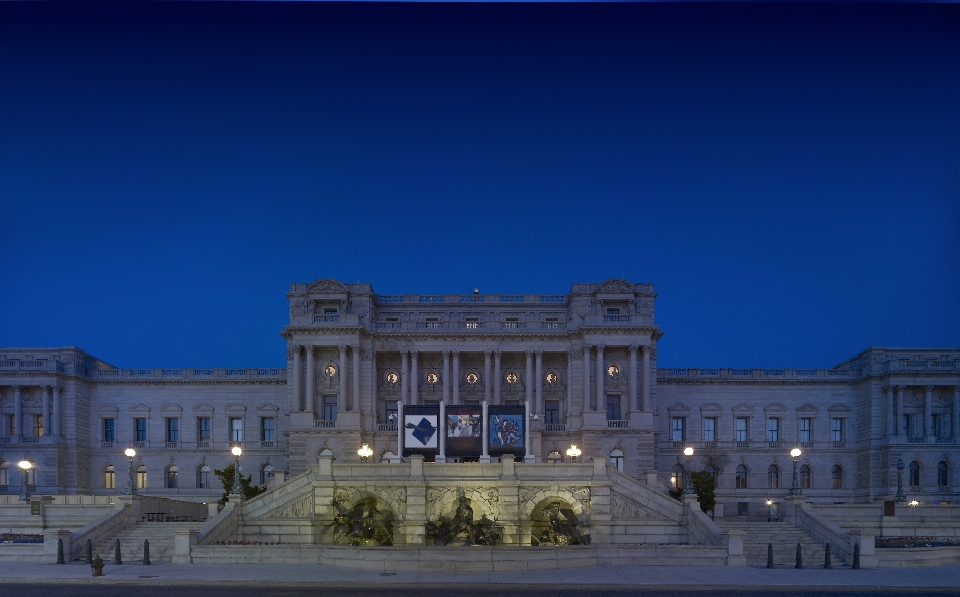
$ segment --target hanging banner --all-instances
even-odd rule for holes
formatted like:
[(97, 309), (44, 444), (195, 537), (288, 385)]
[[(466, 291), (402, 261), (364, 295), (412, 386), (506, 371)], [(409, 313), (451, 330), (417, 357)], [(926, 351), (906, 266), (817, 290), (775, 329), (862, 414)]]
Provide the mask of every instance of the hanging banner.
[(482, 414), (482, 408), (476, 404), (469, 406), (447, 406), (445, 410), (445, 429), (446, 437), (445, 450), (446, 456), (475, 458), (482, 454), (483, 427)]
[(437, 455), (439, 451), (439, 406), (404, 406), (403, 411), (404, 444), (403, 451), (403, 456), (418, 454), (431, 458)]
[(526, 412), (524, 406), (489, 406), (488, 411), (488, 430), (489, 452), (490, 456), (499, 456), (505, 454), (514, 454), (518, 459), (526, 456), (525, 443), (527, 429), (525, 424)]

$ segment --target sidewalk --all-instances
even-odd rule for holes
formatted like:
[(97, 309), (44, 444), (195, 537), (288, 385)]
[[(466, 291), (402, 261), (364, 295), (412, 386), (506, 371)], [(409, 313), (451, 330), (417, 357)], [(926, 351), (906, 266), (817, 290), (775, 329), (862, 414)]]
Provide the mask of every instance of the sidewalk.
[(137, 563), (120, 565), (106, 564), (103, 578), (92, 579), (90, 566), (79, 563), (61, 565), (12, 562), (1, 562), (0, 567), (0, 583), (13, 581), (88, 582), (136, 582), (141, 584), (155, 580), (165, 584), (176, 583), (193, 584), (230, 582), (284, 584), (317, 583), (350, 586), (377, 585), (446, 585), (481, 584), (555, 586), (567, 588), (590, 587), (656, 586), (662, 588), (735, 586), (740, 588), (761, 587), (914, 587), (955, 589), (960, 586), (960, 565), (925, 568), (854, 570), (845, 567), (831, 570), (813, 568), (800, 570), (786, 567), (776, 569), (723, 567), (666, 567), (662, 566), (576, 569), (556, 571), (489, 573), (400, 572), (395, 574), (352, 570), (322, 566), (288, 565), (247, 565), (213, 564), (181, 565), (164, 563), (147, 566)]

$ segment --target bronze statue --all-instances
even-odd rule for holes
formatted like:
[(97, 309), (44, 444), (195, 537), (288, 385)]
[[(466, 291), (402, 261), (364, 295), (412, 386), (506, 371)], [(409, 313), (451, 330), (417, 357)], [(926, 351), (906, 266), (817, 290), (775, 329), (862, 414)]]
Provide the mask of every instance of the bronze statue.
[(542, 528), (541, 532), (534, 531), (531, 536), (532, 545), (558, 546), (567, 545), (588, 545), (590, 541), (590, 536), (580, 530), (580, 524), (577, 516), (570, 507), (564, 508), (562, 502), (555, 502), (545, 508), (543, 512), (546, 516), (546, 521), (541, 520), (538, 526)]
[(338, 510), (333, 520), (328, 526), (334, 527), (335, 536), (333, 542), (357, 546), (392, 546), (392, 513), (380, 511), (373, 503), (365, 501), (358, 502), (350, 511), (345, 507), (343, 501), (335, 499), (330, 503)]
[(438, 545), (496, 545), (502, 543), (503, 528), (485, 516), (475, 523), (473, 509), (465, 495), (463, 488), (458, 488), (458, 504), (453, 517), (449, 518), (440, 517), (437, 521), (428, 521), (426, 525), (426, 535)]

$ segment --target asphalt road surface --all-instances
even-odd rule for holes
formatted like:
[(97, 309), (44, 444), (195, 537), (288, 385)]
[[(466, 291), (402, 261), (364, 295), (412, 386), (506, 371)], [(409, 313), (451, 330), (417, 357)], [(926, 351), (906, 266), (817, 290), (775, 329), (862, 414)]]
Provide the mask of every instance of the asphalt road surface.
[(0, 582), (0, 595), (6, 597), (271, 597), (437, 597), (445, 593), (455, 593), (457, 597), (502, 597), (506, 595), (528, 597), (583, 597), (590, 594), (599, 597), (687, 597), (770, 597), (783, 595), (791, 597), (857, 597), (902, 595), (912, 597), (931, 597), (960, 596), (960, 588), (921, 589), (876, 587), (843, 589), (760, 587), (754, 588), (654, 588), (648, 587), (626, 588), (596, 588), (532, 587), (516, 585), (487, 585), (476, 587), (467, 587), (447, 585), (426, 585), (395, 587), (351, 587), (313, 584), (279, 585), (273, 583), (237, 584), (231, 583), (201, 584), (178, 581), (174, 583), (153, 581), (143, 579), (139, 582), (132, 581), (104, 583), (96, 581), (63, 583), (29, 582)]

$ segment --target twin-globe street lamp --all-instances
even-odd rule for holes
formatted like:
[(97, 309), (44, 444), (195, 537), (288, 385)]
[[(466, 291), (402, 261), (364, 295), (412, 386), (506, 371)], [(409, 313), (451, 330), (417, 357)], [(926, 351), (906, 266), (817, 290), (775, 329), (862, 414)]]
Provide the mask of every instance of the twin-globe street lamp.
[(28, 501), (27, 490), (27, 482), (28, 472), (32, 467), (32, 463), (24, 459), (17, 464), (22, 469), (22, 488), (19, 500), (24, 502)]

